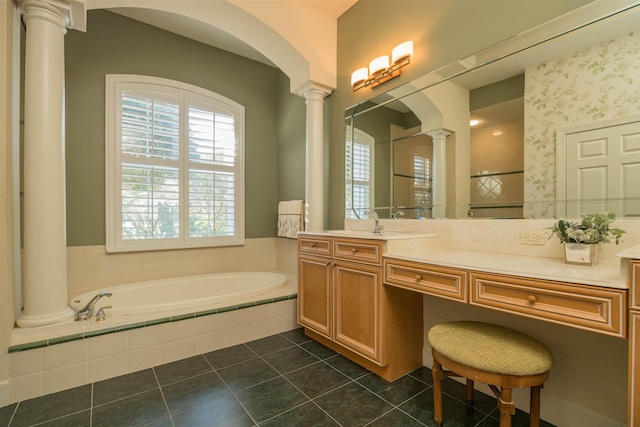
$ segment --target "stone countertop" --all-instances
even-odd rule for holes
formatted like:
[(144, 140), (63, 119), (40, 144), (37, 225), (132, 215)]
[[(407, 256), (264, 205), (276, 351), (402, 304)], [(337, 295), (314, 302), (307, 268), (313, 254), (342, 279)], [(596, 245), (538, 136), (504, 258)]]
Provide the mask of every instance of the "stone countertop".
[(618, 259), (605, 263), (600, 263), (594, 266), (585, 266), (565, 264), (564, 259), (518, 255), (436, 248), (421, 248), (415, 250), (395, 251), (385, 253), (384, 258), (412, 261), (470, 270), (557, 281), (590, 285), (620, 289), (628, 289), (627, 274)]
[(319, 231), (309, 231), (299, 232), (299, 234), (308, 235), (312, 235), (330, 237), (357, 238), (363, 239), (380, 240), (386, 241), (391, 240), (396, 240), (415, 239), (429, 237), (434, 237), (435, 233), (416, 233), (412, 232), (384, 231), (380, 233), (373, 233), (372, 231), (364, 230), (323, 230)]
[(624, 258), (636, 259), (640, 259), (640, 244), (638, 244), (630, 247), (616, 254), (617, 257)]

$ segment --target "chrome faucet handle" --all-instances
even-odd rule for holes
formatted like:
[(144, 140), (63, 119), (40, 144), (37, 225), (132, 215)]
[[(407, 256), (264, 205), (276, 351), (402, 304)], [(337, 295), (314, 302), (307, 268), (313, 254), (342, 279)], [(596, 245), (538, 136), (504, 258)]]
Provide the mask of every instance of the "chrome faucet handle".
[(95, 317), (97, 322), (103, 321), (106, 320), (106, 314), (104, 310), (109, 309), (110, 309), (113, 307), (110, 305), (102, 307), (101, 307), (96, 314), (96, 316)]

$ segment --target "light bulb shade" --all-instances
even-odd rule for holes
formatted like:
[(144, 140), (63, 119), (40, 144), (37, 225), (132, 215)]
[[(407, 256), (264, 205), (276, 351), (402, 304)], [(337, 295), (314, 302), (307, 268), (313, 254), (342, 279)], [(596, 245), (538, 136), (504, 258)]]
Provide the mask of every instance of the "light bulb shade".
[(368, 69), (366, 68), (360, 68), (356, 70), (351, 74), (351, 85), (354, 86), (365, 81), (368, 77)]
[(378, 74), (386, 70), (389, 66), (389, 55), (385, 55), (376, 58), (370, 62), (369, 67), (369, 73), (373, 76)]
[(405, 41), (395, 47), (392, 51), (392, 63), (395, 64), (413, 55), (413, 41)]

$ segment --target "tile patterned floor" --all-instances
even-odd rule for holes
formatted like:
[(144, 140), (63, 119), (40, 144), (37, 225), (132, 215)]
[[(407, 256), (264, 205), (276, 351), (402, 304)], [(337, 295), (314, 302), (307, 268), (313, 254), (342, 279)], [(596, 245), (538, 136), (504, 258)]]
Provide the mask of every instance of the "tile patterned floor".
[[(0, 409), (0, 426), (83, 426), (100, 427), (135, 426), (174, 427), (219, 426), (377, 426), (433, 426), (433, 398), (431, 371), (423, 367), (393, 382), (389, 383), (307, 337), (300, 329), (115, 378), (10, 405)], [(464, 386), (448, 378), (445, 383), (444, 410), (445, 426), (498, 426), (497, 411), (494, 398), (478, 392), (474, 407), (464, 404)], [(519, 410), (513, 421), (513, 427), (528, 426), (527, 415)], [(553, 427), (543, 421), (542, 426)]]

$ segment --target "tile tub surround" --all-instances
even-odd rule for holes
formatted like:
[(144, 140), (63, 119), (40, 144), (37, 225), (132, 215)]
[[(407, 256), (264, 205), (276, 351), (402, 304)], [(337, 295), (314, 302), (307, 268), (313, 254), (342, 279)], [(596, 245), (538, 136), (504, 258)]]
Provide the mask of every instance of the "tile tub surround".
[[(304, 336), (300, 328), (290, 331), (117, 377), (96, 382), (46, 396), (19, 402), (0, 409), (0, 426), (14, 426), (44, 423), (85, 426), (122, 425), (194, 426), (199, 425), (278, 426), (302, 425), (327, 426), (382, 426), (387, 425), (418, 426), (433, 425), (432, 377), (429, 369), (422, 367), (392, 383), (388, 383), (359, 366)], [(495, 398), (477, 392), (473, 408), (464, 402), (465, 386), (447, 378), (444, 388), (445, 420), (454, 424), (484, 427), (499, 425)], [(518, 410), (513, 425), (527, 425), (527, 414)], [(552, 427), (549, 423), (541, 422), (542, 427)]]
[(126, 329), (85, 339), (81, 339), (9, 354), (9, 402), (15, 402), (61, 391), (191, 357), (200, 354), (236, 345), (296, 328), (296, 298), (173, 322), (150, 325), (134, 329)]

